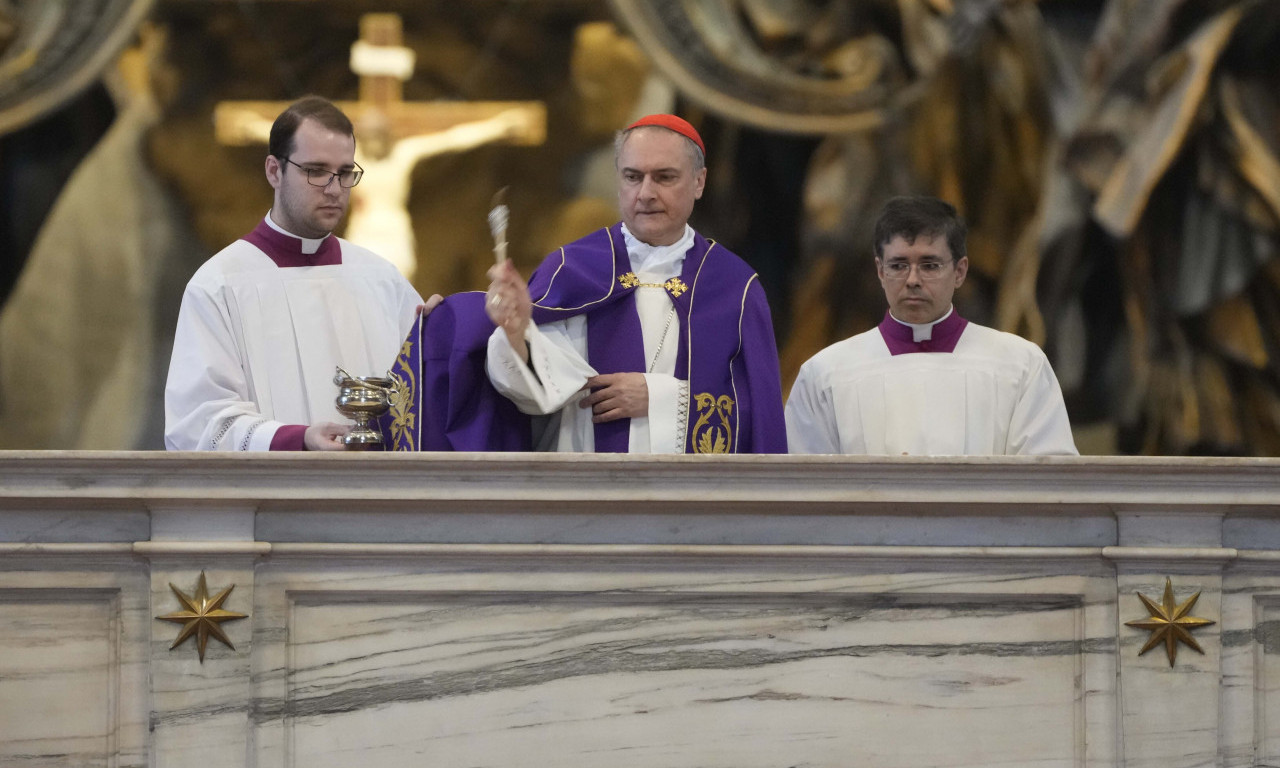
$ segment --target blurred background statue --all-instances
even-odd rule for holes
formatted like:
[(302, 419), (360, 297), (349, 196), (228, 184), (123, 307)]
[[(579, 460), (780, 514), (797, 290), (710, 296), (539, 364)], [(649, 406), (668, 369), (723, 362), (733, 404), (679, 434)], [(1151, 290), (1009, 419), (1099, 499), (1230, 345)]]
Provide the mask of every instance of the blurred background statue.
[[(970, 224), (970, 276), (956, 302), (968, 318), (1027, 336), (1046, 347), (1063, 386), (1082, 452), (1280, 454), (1280, 270), (1275, 259), (1280, 217), (1280, 5), (1272, 0), (731, 0), (533, 0), (521, 3), (401, 4), (403, 41), (366, 40), (376, 58), (350, 57), (350, 32), (366, 10), (333, 0), (228, 4), (185, 0), (151, 0), (150, 18), (173, 41), (152, 71), (169, 73), (159, 112), (137, 141), (115, 140), (167, 194), (163, 215), (177, 240), (146, 238), (137, 285), (152, 287), (152, 346), (163, 349), (182, 282), (203, 255), (250, 228), (270, 202), (260, 190), (261, 146), (220, 146), (213, 128), (218, 105), (256, 99), (287, 101), (309, 92), (367, 103), (366, 81), (381, 76), (411, 103), (437, 106), (520, 102), (545, 104), (545, 133), (536, 151), (509, 145), (501, 109), (433, 126), (404, 126), (389, 112), (360, 124), (362, 150), (380, 171), (372, 230), (422, 251), (414, 281), (422, 294), (482, 288), (490, 249), (485, 216), (495, 189), (509, 185), (512, 257), (527, 270), (553, 247), (617, 219), (610, 181), (612, 132), (646, 111), (679, 111), (699, 128), (715, 161), (693, 223), (753, 263), (773, 306), (787, 387), (799, 363), (827, 344), (876, 324), (884, 301), (870, 274), (870, 225), (885, 198), (900, 193), (934, 194), (956, 203)], [(34, 229), (56, 225), (36, 191), (62, 182), (120, 115), (99, 85), (82, 91), (72, 112), (31, 111), (12, 98), (14, 62), (31, 46), (32, 21), (69, 6), (0, 0), (0, 118), (24, 126), (0, 138), (0, 243), (10, 243), (0, 273), (35, 264)], [(92, 407), (80, 403), (57, 442), (15, 430), (24, 447), (109, 444), (80, 439)], [(98, 360), (81, 339), (57, 339), (57, 353), (70, 360)], [(39, 311), (23, 309), (15, 338), (38, 339)], [(456, 138), (468, 151), (417, 147), (409, 136)], [(116, 436), (115, 447), (153, 445), (144, 434)], [(416, 58), (411, 80), (391, 76), (408, 54)], [(83, 248), (81, 266), (110, 249)], [(347, 234), (365, 230), (357, 207)], [(99, 181), (98, 198), (121, 191)], [(102, 35), (91, 44), (115, 55)], [(0, 355), (0, 384), (11, 375)]]
[(1262, 1), (1189, 3), (1115, 0), (1106, 6), (1086, 59), (1082, 117), (1077, 128), (1061, 138), (1060, 160), (1049, 178), (1055, 193), (1044, 201), (1039, 245), (1047, 273), (1041, 283), (1043, 312), (1055, 334), (1084, 336), (1084, 374), (1075, 404), (1077, 415), (1115, 422), (1120, 452), (1168, 454), (1280, 454), (1280, 271), (1276, 258), (1280, 228), (1280, 4)]

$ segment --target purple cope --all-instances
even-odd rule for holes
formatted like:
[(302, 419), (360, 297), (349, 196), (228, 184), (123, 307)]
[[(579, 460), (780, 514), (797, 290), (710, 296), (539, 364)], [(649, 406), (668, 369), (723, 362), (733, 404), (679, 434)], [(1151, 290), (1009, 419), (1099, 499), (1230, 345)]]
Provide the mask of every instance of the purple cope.
[[(778, 359), (767, 301), (754, 271), (735, 254), (696, 233), (679, 278), (668, 286), (679, 322), (679, 345), (676, 377), (689, 380), (689, 408), (686, 433), (686, 453), (785, 453), (787, 449)], [(482, 292), (451, 296), (411, 332), (392, 376), (418, 378), (418, 389), (400, 412), (399, 435), (411, 420), (418, 436), (386, 441), (392, 450), (529, 450), (530, 421), (492, 387), (484, 370), (485, 344), (494, 327), (484, 313)], [(634, 301), (635, 281), (619, 223), (562, 247), (545, 259), (530, 279), (534, 321), (541, 324), (586, 314), (588, 318), (588, 363), (601, 374), (646, 370), (640, 324)], [(595, 425), (596, 452), (627, 452), (629, 419)], [(386, 428), (396, 420), (397, 407), (378, 422)], [(426, 350), (418, 365), (403, 351)]]

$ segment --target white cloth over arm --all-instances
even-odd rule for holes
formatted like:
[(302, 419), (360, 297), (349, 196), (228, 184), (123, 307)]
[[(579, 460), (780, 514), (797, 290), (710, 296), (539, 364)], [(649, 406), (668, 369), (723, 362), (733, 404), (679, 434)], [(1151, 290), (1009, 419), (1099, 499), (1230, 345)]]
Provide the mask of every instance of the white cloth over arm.
[(785, 408), (790, 452), (889, 455), (955, 455), (1076, 454), (1062, 395), (1049, 363), (1038, 347), (1018, 337), (970, 323), (952, 353), (891, 354), (876, 328), (828, 347), (803, 365)]
[[(526, 333), (530, 364), (525, 364), (511, 347), (504, 332), (499, 328), (490, 336), (486, 366), (491, 382), (525, 414), (551, 416), (542, 435), (535, 434), (535, 449), (575, 452), (594, 452), (594, 426), (591, 409), (578, 406), (587, 393), (582, 387), (596, 372), (587, 361), (587, 318), (579, 316), (539, 326), (531, 323)], [(684, 451), (684, 423), (677, 423), (680, 398), (688, 398), (688, 382), (674, 378), (677, 344), (669, 343), (663, 346), (654, 372), (645, 374), (649, 393), (649, 417), (630, 419), (629, 451), (635, 453), (679, 453)], [(649, 327), (660, 333), (663, 319), (646, 323), (642, 314), (642, 327), (647, 338)], [(655, 351), (646, 344), (646, 356)], [(677, 339), (673, 329), (670, 341)], [(665, 366), (668, 372), (657, 372)]]
[(383, 375), (393, 362), (414, 319), (420, 297), (388, 261), (342, 240), (343, 263), (329, 266), (280, 268), (256, 247), (239, 240), (208, 261), (192, 278), (183, 296), (166, 389), (166, 447), (179, 450), (267, 450), (277, 429), (286, 424), (308, 425), (323, 421), (344, 422), (335, 405), (337, 390), (331, 381), (337, 364), (355, 375)]

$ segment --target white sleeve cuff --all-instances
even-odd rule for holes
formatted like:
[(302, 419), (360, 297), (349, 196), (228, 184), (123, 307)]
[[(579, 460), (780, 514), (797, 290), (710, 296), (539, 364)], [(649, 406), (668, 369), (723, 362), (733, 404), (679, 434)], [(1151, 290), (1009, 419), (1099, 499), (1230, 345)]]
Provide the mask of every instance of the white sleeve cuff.
[(572, 350), (563, 349), (539, 330), (536, 324), (530, 323), (525, 334), (529, 349), (529, 364), (525, 363), (511, 346), (505, 332), (498, 327), (489, 338), (486, 370), (496, 389), (514, 403), (525, 414), (542, 415), (558, 412), (596, 372)]
[(249, 426), (249, 432), (241, 442), (243, 444), (247, 443), (245, 449), (253, 451), (269, 451), (277, 429), (285, 425), (281, 422), (270, 420), (263, 420)]

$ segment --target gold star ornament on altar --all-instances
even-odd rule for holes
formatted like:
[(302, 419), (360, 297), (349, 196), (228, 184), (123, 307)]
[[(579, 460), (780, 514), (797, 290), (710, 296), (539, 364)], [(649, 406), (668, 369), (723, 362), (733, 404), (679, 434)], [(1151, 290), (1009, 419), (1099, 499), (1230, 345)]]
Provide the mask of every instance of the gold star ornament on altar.
[(1188, 615), (1200, 595), (1199, 591), (1182, 603), (1176, 605), (1170, 579), (1167, 579), (1161, 604), (1140, 593), (1136, 594), (1151, 613), (1147, 619), (1126, 622), (1126, 626), (1149, 630), (1152, 634), (1139, 652), (1139, 656), (1162, 642), (1165, 644), (1170, 666), (1174, 666), (1179, 641), (1203, 654), (1203, 650), (1190, 634), (1192, 630), (1211, 625), (1217, 622)]
[(179, 623), (184, 625), (178, 636), (170, 647), (171, 651), (194, 634), (197, 639), (199, 659), (203, 662), (210, 634), (234, 651), (234, 647), (220, 626), (221, 622), (246, 618), (247, 614), (234, 612), (222, 609), (221, 605), (233, 589), (234, 585), (229, 586), (213, 597), (209, 598), (205, 573), (201, 571), (194, 597), (188, 596), (171, 583), (169, 586), (187, 610), (156, 617), (157, 619)]

